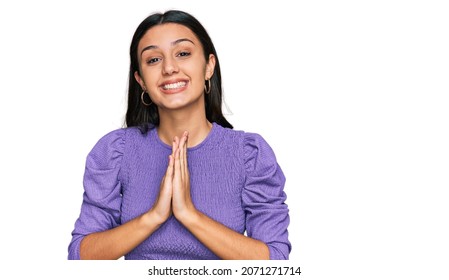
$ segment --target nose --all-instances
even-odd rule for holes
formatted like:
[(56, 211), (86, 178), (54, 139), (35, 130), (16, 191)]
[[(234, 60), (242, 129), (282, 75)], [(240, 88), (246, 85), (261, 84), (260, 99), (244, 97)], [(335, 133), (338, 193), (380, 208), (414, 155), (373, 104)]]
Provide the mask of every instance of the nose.
[(167, 75), (171, 75), (178, 72), (178, 66), (175, 59), (171, 58), (165, 58), (164, 60), (163, 67), (162, 72), (163, 70), (163, 74)]

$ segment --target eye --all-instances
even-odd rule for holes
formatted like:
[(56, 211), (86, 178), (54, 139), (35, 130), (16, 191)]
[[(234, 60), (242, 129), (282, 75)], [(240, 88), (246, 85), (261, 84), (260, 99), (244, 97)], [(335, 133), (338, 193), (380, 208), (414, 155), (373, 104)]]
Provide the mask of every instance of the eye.
[(186, 51), (181, 51), (183, 52), (179, 52), (177, 56), (181, 57), (185, 57), (190, 56), (191, 53)]
[(146, 63), (149, 64), (153, 64), (161, 60), (159, 59), (161, 58), (150, 58), (146, 60)]

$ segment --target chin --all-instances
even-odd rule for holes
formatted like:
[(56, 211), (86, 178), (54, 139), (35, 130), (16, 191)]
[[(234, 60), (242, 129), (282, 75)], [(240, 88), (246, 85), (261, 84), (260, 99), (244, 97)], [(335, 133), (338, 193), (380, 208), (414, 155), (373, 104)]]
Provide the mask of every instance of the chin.
[(191, 107), (195, 107), (196, 106), (201, 107), (201, 105), (204, 109), (204, 102), (201, 95), (201, 97), (192, 101), (193, 100), (172, 100), (172, 102), (167, 102), (160, 107), (171, 110), (176, 110)]
[(189, 103), (181, 102), (175, 102), (173, 103), (167, 104), (163, 104), (161, 107), (167, 110), (177, 110), (181, 109), (186, 108), (189, 106)]

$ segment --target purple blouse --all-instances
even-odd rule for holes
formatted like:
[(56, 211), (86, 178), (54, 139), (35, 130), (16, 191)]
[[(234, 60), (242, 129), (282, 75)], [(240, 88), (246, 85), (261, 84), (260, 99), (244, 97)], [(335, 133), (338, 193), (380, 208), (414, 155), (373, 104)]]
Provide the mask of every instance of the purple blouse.
[[(224, 128), (213, 122), (213, 127), (206, 139), (198, 145), (188, 149), (188, 164), (190, 175), (192, 200), (197, 209), (206, 215), (235, 231), (266, 243), (270, 252), (270, 259), (287, 259), (291, 250), (291, 245), (288, 239), (289, 211), (285, 203), (286, 195), (284, 191), (285, 178), (272, 150), (260, 135)], [(142, 214), (150, 209), (158, 196), (160, 183), (168, 165), (168, 157), (171, 153), (171, 147), (160, 140), (156, 129), (152, 129), (146, 134), (142, 134), (138, 128), (125, 128), (110, 132), (99, 140), (87, 157), (84, 179), (84, 192), (80, 216), (76, 221), (68, 251), (68, 259), (80, 259), (79, 251), (81, 240), (88, 234), (114, 228)], [(218, 257), (200, 242), (173, 216), (172, 216), (149, 237), (125, 256), (125, 259), (218, 259)]]

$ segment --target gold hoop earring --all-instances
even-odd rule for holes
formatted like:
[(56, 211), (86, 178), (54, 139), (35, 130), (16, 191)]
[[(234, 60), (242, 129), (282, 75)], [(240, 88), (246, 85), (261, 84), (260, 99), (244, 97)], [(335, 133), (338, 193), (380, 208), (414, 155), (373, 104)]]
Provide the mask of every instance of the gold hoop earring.
[(153, 104), (153, 102), (147, 103), (144, 101), (144, 94), (146, 93), (145, 89), (143, 92), (142, 90), (141, 99), (142, 103), (146, 106), (151, 106), (149, 105)]
[(204, 85), (205, 93), (208, 94), (211, 92), (211, 84), (210, 79), (206, 80), (207, 84)]

